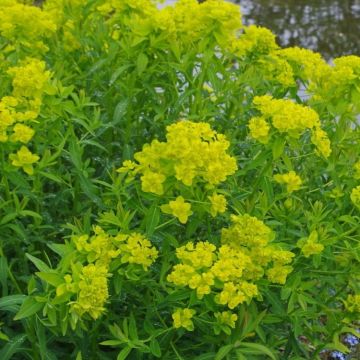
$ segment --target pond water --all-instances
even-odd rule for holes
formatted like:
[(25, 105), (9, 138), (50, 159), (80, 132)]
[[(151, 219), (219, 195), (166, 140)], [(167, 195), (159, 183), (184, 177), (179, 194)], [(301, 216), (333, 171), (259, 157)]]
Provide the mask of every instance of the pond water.
[[(350, 54), (360, 55), (360, 0), (232, 0), (241, 6), (243, 17), (243, 21), (246, 25), (253, 24), (264, 26), (272, 30), (278, 37), (278, 42), (283, 46), (299, 46), (308, 48), (322, 53), (325, 58), (329, 59), (340, 56)], [(173, 3), (177, 0), (170, 0), (166, 3)]]

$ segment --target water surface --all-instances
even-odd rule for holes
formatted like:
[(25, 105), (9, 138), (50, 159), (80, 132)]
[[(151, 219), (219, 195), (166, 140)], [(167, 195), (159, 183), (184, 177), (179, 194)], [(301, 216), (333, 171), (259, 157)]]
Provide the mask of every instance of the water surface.
[[(253, 24), (264, 26), (270, 29), (277, 35), (279, 44), (283, 46), (298, 46), (308, 48), (322, 53), (325, 58), (329, 59), (340, 56), (350, 54), (360, 55), (360, 0), (232, 0), (241, 6), (243, 17), (243, 21), (246, 25)], [(167, 0), (168, 4), (174, 3), (177, 0)]]
[(236, 3), (240, 3), (245, 24), (255, 24), (267, 27), (273, 31), (278, 37), (279, 43), (283, 46), (300, 46), (321, 52), (328, 59), (344, 55), (351, 54), (360, 55), (360, 0), (237, 0)]

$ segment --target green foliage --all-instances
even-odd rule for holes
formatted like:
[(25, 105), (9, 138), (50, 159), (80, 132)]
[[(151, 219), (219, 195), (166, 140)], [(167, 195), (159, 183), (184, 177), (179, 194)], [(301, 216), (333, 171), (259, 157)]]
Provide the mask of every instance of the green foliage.
[(300, 48), (279, 48), (271, 31), (257, 26), (242, 27), (239, 8), (225, 1), (209, 0), (199, 5), (196, 0), (180, 0), (173, 6), (159, 10), (155, 0), (46, 0), (41, 7), (30, 5), (31, 1), (2, 0), (0, 8), (0, 359), (54, 360), (59, 359), (194, 359), (198, 360), (323, 359), (333, 350), (348, 354), (357, 351), (343, 340), (348, 333), (359, 338), (360, 288), (359, 246), (360, 232), (360, 57), (345, 56), (328, 65), (319, 54)]

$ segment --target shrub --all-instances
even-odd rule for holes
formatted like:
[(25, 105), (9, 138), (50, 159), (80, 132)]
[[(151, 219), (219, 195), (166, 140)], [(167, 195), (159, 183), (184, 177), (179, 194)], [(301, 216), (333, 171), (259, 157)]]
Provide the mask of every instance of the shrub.
[(242, 27), (238, 6), (222, 1), (209, 0), (199, 5), (195, 0), (179, 0), (175, 5), (159, 9), (154, 0), (48, 0), (39, 8), (27, 1), (3, 0), (0, 5), (0, 171), (0, 278), (1, 288), (0, 359), (209, 359), (321, 359), (331, 351), (349, 354), (357, 346), (360, 304), (359, 272), (360, 146), (360, 57), (345, 56), (328, 65), (318, 53), (298, 48), (280, 49), (271, 31), (257, 26)]

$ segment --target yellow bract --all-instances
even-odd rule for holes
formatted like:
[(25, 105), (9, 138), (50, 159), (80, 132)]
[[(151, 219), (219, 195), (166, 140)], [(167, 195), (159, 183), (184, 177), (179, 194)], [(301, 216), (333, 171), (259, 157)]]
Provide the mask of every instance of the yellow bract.
[(262, 117), (254, 117), (249, 121), (249, 125), (248, 125), (250, 132), (250, 136), (256, 140), (264, 144), (268, 143), (269, 139), (269, 136), (270, 126), (266, 120)]
[(300, 239), (297, 244), (301, 249), (301, 250), (305, 257), (308, 257), (312, 255), (319, 254), (323, 251), (324, 247), (325, 246), (318, 242), (318, 232), (315, 230), (310, 233), (309, 237), (304, 239)]
[(237, 321), (238, 317), (237, 315), (232, 313), (229, 311), (224, 311), (220, 313), (215, 313), (214, 315), (218, 322), (223, 325), (226, 325), (232, 328), (235, 328), (235, 322)]
[(196, 311), (192, 309), (184, 308), (186, 309), (178, 309), (172, 314), (173, 322), (175, 328), (179, 328), (183, 327), (189, 331), (193, 331), (194, 329), (194, 325), (191, 319), (196, 313)]
[(353, 188), (350, 196), (351, 200), (355, 206), (359, 207), (360, 209), (360, 185), (354, 188)]
[(192, 213), (191, 208), (191, 204), (185, 202), (183, 197), (182, 196), (178, 196), (175, 201), (171, 201), (167, 204), (161, 206), (161, 209), (164, 213), (171, 214), (178, 218), (179, 221), (183, 224), (187, 223), (188, 218)]
[(280, 184), (285, 184), (287, 189), (287, 192), (290, 193), (294, 191), (298, 190), (301, 188), (302, 182), (301, 178), (294, 171), (290, 171), (290, 172), (283, 174), (277, 174), (273, 176), (274, 180)]
[(214, 186), (226, 180), (227, 177), (235, 172), (237, 168), (236, 160), (226, 153), (230, 145), (224, 136), (213, 131), (208, 123), (196, 123), (188, 121), (181, 121), (167, 127), (166, 143), (155, 140), (150, 144), (144, 145), (143, 150), (135, 154), (134, 157), (137, 163), (131, 163), (131, 169), (129, 169), (129, 163), (125, 162), (123, 167), (118, 170), (120, 172), (129, 171), (134, 174), (141, 174), (141, 181), (143, 191), (162, 195), (164, 191), (164, 184), (167, 179), (175, 179), (185, 185), (190, 186), (195, 182), (203, 183)]
[(354, 313), (360, 313), (360, 294), (355, 294), (353, 295), (348, 295), (348, 296), (345, 302), (345, 307), (347, 311)]
[(82, 268), (81, 279), (78, 284), (79, 291), (77, 301), (71, 304), (71, 308), (81, 317), (87, 312), (93, 319), (97, 319), (105, 310), (104, 306), (109, 296), (108, 290), (107, 279), (109, 275), (105, 266), (100, 266), (96, 264), (90, 264)]
[[(12, 92), (10, 96), (5, 96), (0, 99), (0, 142), (20, 142), (26, 145), (33, 137), (36, 131), (30, 126), (31, 122), (35, 122), (39, 114), (42, 101), (42, 97), (49, 83), (50, 77), (50, 72), (46, 70), (45, 62), (32, 58), (27, 58), (17, 66), (10, 67), (7, 72), (12, 78)], [(33, 175), (33, 164), (39, 160), (39, 156), (31, 153), (27, 147), (22, 146), (20, 150), (15, 154), (10, 154), (9, 158), (14, 166), (18, 167), (22, 167), (27, 174)]]
[(20, 45), (30, 51), (37, 53), (46, 51), (47, 49), (42, 40), (53, 35), (56, 30), (56, 26), (51, 17), (46, 12), (41, 10), (40, 7), (20, 4), (17, 1), (1, 0), (0, 7), (0, 35), (5, 38), (12, 44), (18, 46)]
[(201, 299), (206, 295), (212, 295), (218, 304), (225, 305), (232, 309), (242, 303), (247, 302), (259, 294), (257, 286), (254, 282), (263, 277), (266, 272), (268, 278), (271, 282), (283, 284), (288, 274), (292, 271), (292, 267), (287, 265), (292, 261), (293, 253), (270, 245), (272, 234), (271, 230), (259, 220), (246, 214), (241, 216), (232, 216), (233, 224), (230, 228), (222, 230), (222, 244), (219, 248), (208, 242), (189, 243), (177, 249), (176, 256), (181, 262), (173, 267), (172, 271), (166, 279), (177, 286), (187, 286), (192, 289), (196, 290), (197, 297)]
[(224, 213), (226, 210), (227, 205), (227, 201), (224, 195), (214, 193), (210, 196), (208, 196), (209, 199), (211, 203), (211, 207), (210, 211), (212, 216), (215, 217), (216, 217), (218, 213)]
[(27, 147), (23, 146), (18, 151), (16, 154), (11, 154), (10, 153), (9, 158), (12, 162), (12, 166), (13, 165), (17, 167), (21, 167), (27, 174), (32, 175), (34, 174), (33, 164), (39, 160), (39, 156), (31, 153), (31, 152)]
[(292, 138), (298, 139), (306, 130), (310, 130), (312, 135), (311, 138), (312, 143), (316, 146), (318, 153), (326, 158), (330, 155), (331, 151), (330, 146), (330, 142), (325, 131), (321, 129), (321, 125), (319, 117), (316, 111), (309, 107), (303, 105), (297, 104), (290, 100), (286, 99), (275, 99), (268, 95), (254, 97), (253, 102), (255, 106), (261, 113), (261, 117), (256, 117), (250, 120), (249, 126), (251, 136), (263, 143), (267, 143), (269, 128), (266, 120), (270, 120), (273, 127), (281, 133), (285, 133)]
[[(107, 278), (111, 276), (110, 271), (114, 261), (120, 260), (120, 264), (131, 264), (140, 265), (146, 272), (149, 266), (155, 261), (158, 255), (158, 251), (152, 245), (150, 241), (141, 234), (136, 232), (129, 234), (119, 233), (115, 235), (111, 235), (105, 231), (99, 226), (94, 226), (92, 235), (85, 234), (75, 235), (71, 236), (71, 241), (75, 248), (73, 256), (82, 259), (82, 263), (87, 263), (87, 265), (83, 265), (79, 262), (72, 266), (72, 274), (66, 274), (64, 277), (64, 282), (56, 287), (56, 295), (58, 299), (60, 298), (70, 299), (75, 295), (77, 300), (70, 302), (71, 309), (80, 317), (86, 314), (90, 315), (93, 319), (97, 319), (105, 310), (105, 304), (109, 296), (108, 291)], [(80, 266), (80, 275), (78, 272)]]

